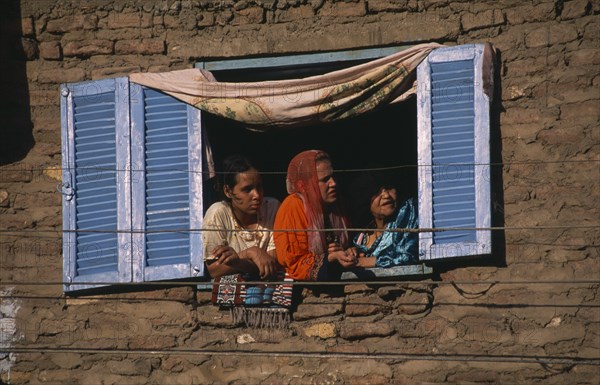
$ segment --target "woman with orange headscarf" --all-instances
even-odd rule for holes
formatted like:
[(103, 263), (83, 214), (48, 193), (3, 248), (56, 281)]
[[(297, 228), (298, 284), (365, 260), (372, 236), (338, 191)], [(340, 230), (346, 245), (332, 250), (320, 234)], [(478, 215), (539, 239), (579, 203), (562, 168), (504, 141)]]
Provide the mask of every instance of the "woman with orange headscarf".
[(329, 279), (331, 271), (340, 266), (346, 268), (357, 266), (357, 257), (355, 248), (343, 249), (349, 242), (347, 231), (348, 220), (341, 212), (337, 197), (337, 185), (334, 177), (332, 165), (329, 155), (323, 151), (309, 150), (296, 155), (289, 164), (286, 182), (288, 195), (279, 208), (274, 223), (274, 237), (278, 260), (292, 279), (316, 281)]

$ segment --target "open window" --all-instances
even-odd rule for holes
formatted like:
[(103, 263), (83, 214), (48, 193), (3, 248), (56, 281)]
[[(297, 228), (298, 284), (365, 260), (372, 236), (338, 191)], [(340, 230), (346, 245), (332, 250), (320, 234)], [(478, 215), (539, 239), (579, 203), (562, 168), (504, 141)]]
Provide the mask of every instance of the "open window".
[[(419, 258), (422, 262), (490, 253), (489, 101), (483, 89), (482, 74), (483, 44), (434, 49), (419, 66), (417, 73), (418, 97), (343, 121), (287, 130), (276, 130), (260, 133), (247, 130), (244, 124), (203, 112), (160, 91), (131, 83), (128, 77), (62, 85), (61, 109), (63, 144), (63, 164), (64, 290), (70, 291), (123, 282), (141, 282), (199, 277), (204, 275), (201, 238), (202, 216), (207, 207), (216, 199), (211, 181), (202, 177), (206, 137), (211, 144), (215, 164), (234, 152), (248, 155), (264, 174), (266, 194), (282, 200), (285, 196), (285, 170), (290, 159), (300, 151), (311, 148), (323, 149), (331, 154), (346, 189), (351, 190), (355, 171), (369, 166), (376, 153), (378, 167), (392, 167), (403, 182), (402, 198), (417, 197), (419, 204), (419, 228), (433, 232), (420, 232)], [(391, 54), (405, 47), (200, 63), (196, 67), (209, 69), (219, 81), (240, 82), (300, 78), (325, 73)], [(378, 276), (425, 274), (432, 272), (430, 267), (421, 264), (358, 274), (359, 278)], [(357, 272), (346, 274), (346, 278), (356, 278)]]

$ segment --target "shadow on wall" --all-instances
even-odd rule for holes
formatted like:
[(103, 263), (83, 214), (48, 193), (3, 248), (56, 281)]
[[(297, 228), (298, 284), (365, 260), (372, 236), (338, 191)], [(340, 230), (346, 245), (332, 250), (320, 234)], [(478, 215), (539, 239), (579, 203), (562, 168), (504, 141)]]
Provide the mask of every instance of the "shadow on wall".
[(2, 4), (2, 12), (0, 12), (0, 70), (0, 108), (2, 119), (2, 138), (0, 142), (0, 165), (12, 163), (23, 159), (34, 145), (30, 112), (29, 93), (26, 71), (26, 61), (36, 58), (38, 54), (37, 45), (34, 38), (35, 31), (32, 23), (22, 22), (21, 17), (20, 0), (5, 0)]

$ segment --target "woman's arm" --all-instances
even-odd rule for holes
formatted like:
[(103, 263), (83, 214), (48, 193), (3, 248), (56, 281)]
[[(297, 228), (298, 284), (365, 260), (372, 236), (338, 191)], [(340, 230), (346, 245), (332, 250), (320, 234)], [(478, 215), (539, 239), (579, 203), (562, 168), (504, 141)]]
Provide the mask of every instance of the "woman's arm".
[(363, 257), (359, 257), (357, 263), (357, 267), (368, 268), (375, 267), (376, 265), (376, 257), (370, 256), (365, 256)]
[(275, 258), (275, 249), (268, 252), (258, 247), (255, 246), (242, 251), (239, 254), (241, 259), (244, 260), (251, 261), (255, 268), (255, 272), (257, 269), (261, 279), (264, 279), (269, 277), (273, 277), (280, 268)]
[(225, 275), (240, 273), (256, 273), (259, 271), (255, 264), (249, 259), (239, 255), (237, 251), (229, 244), (233, 241), (229, 237), (231, 233), (227, 230), (233, 227), (232, 219), (230, 216), (230, 209), (222, 202), (217, 202), (210, 206), (205, 215), (203, 223), (203, 231), (202, 235), (204, 247), (203, 252), (208, 271), (211, 277), (219, 277)]
[(212, 253), (213, 258), (208, 261), (215, 261), (212, 263), (207, 263), (207, 268), (210, 275), (212, 278), (239, 273), (257, 273), (258, 271), (257, 267), (251, 260), (243, 258), (232, 248), (226, 245), (216, 246)]
[(357, 264), (358, 255), (357, 251), (355, 247), (351, 247), (345, 250), (342, 247), (339, 243), (335, 242), (328, 245), (328, 252), (327, 256), (329, 262), (336, 262), (345, 268), (355, 267)]

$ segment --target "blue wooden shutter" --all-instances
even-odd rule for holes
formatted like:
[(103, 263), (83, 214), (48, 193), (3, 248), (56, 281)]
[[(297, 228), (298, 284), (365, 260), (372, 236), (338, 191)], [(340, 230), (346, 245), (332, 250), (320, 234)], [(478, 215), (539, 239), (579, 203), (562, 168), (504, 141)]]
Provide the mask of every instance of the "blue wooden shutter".
[(65, 232), (63, 239), (63, 273), (66, 291), (83, 289), (114, 282), (127, 282), (131, 280), (131, 266), (129, 262), (130, 229), (128, 178), (127, 166), (129, 162), (129, 94), (127, 78), (122, 78), (62, 85), (61, 92), (63, 207), (63, 228)]
[(185, 278), (204, 275), (201, 260), (201, 235), (199, 231), (202, 221), (202, 164), (200, 111), (162, 92), (132, 84), (132, 134), (133, 200), (134, 208), (133, 227), (142, 231), (134, 235), (135, 258), (134, 279), (138, 281)]
[[(491, 211), (489, 165), (489, 100), (483, 91), (482, 73), (484, 45), (466, 45), (436, 49), (419, 65), (417, 73), (418, 91), (419, 228), (460, 229), (420, 234), (420, 259), (425, 260), (487, 254), (491, 253)], [(474, 230), (482, 228), (487, 230)]]

